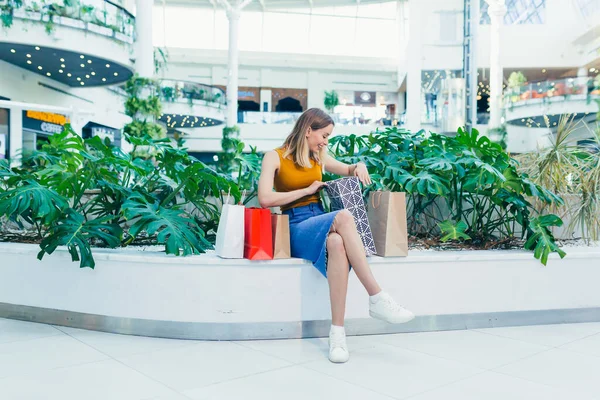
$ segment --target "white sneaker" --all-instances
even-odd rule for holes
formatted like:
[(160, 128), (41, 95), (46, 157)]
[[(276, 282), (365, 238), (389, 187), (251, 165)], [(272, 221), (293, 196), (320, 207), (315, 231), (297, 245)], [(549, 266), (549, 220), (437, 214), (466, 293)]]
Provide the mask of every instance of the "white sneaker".
[(412, 312), (397, 304), (387, 292), (381, 292), (377, 301), (374, 304), (371, 299), (369, 302), (369, 313), (371, 317), (395, 324), (410, 322), (415, 317)]
[(334, 363), (346, 363), (349, 359), (349, 353), (346, 342), (346, 337), (344, 332), (330, 332), (329, 339), (329, 360)]

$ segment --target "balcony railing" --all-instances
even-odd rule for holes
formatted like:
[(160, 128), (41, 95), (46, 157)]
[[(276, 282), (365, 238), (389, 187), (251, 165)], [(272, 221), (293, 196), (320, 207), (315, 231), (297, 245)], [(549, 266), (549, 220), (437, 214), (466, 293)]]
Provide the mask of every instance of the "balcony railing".
[[(300, 112), (256, 112), (247, 111), (243, 112), (238, 112), (238, 123), (257, 124), (294, 124), (302, 113)], [(357, 115), (355, 116), (339, 113), (330, 114), (336, 125), (385, 125), (386, 120), (382, 118), (377, 119), (373, 118), (368, 118), (362, 115)], [(388, 124), (392, 124), (391, 119)]]
[(48, 34), (52, 33), (56, 24), (90, 31), (117, 39), (124, 42), (133, 43), (135, 28), (135, 17), (123, 8), (108, 1), (100, 0), (61, 1), (57, 0), (24, 0), (20, 2), (13, 2), (6, 5), (3, 14), (2, 22), (5, 27), (12, 25), (12, 17), (34, 21), (44, 22)]
[(509, 107), (516, 103), (523, 102), (535, 99), (541, 99), (542, 102), (552, 98), (574, 96), (600, 96), (600, 78), (577, 77), (575, 78), (569, 78), (532, 83), (527, 84), (519, 87), (509, 88), (504, 92), (504, 104)]
[(217, 87), (193, 82), (165, 79), (159, 81), (160, 86), (159, 97), (166, 102), (188, 102), (191, 106), (197, 101), (205, 102), (209, 105), (216, 105), (220, 107), (226, 105), (226, 96), (224, 91)]

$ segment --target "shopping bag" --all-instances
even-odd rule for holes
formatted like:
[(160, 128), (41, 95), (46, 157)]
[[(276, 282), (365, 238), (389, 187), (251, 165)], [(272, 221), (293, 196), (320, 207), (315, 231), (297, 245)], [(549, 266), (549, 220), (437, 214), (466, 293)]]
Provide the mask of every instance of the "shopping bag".
[(215, 247), (215, 251), (218, 256), (224, 258), (229, 258), (238, 259), (244, 258), (244, 213), (245, 207), (242, 205), (229, 204), (230, 197), (229, 192), (222, 209), (217, 231)]
[(367, 255), (372, 255), (377, 253), (366, 210), (358, 177), (347, 177), (328, 182), (325, 188), (330, 201), (330, 207), (332, 211), (343, 209), (347, 209), (352, 214)]
[(273, 244), (273, 259), (291, 258), (290, 240), (289, 219), (289, 215), (273, 214), (271, 217), (272, 234)]
[(273, 244), (272, 237), (271, 214), (270, 209), (256, 208), (245, 208), (244, 229), (245, 233), (244, 246), (244, 258), (252, 260), (268, 260), (273, 259)]
[(375, 191), (370, 193), (368, 203), (368, 217), (378, 255), (383, 257), (404, 256), (408, 256), (408, 235), (407, 228), (406, 197), (404, 192)]

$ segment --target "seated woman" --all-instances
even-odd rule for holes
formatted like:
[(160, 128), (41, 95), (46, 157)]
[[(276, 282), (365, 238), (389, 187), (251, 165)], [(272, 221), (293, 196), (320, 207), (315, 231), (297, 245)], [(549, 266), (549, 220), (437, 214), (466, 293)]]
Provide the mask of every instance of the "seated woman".
[(349, 358), (344, 327), (345, 308), (350, 264), (370, 296), (369, 311), (372, 317), (391, 323), (403, 323), (414, 319), (413, 313), (400, 306), (379, 286), (372, 273), (366, 258), (366, 254), (352, 215), (346, 210), (325, 213), (318, 192), (326, 185), (322, 180), (322, 169), (343, 176), (357, 176), (363, 184), (371, 184), (371, 179), (364, 163), (348, 165), (336, 160), (327, 153), (328, 140), (334, 127), (334, 123), (330, 116), (320, 109), (312, 108), (302, 113), (282, 147), (264, 154), (258, 190), (258, 199), (262, 207), (280, 206), (283, 213), (290, 215), (291, 256), (311, 260), (315, 266), (329, 281), (332, 322), (329, 337), (329, 360), (336, 363), (345, 363)]

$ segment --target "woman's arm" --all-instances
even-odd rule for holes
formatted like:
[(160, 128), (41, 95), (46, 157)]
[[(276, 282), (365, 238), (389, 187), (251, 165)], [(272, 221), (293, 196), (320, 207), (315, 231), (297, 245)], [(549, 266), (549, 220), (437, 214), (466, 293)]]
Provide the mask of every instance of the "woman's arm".
[(327, 153), (325, 160), (325, 170), (334, 174), (342, 176), (357, 176), (363, 184), (370, 185), (371, 183), (371, 179), (365, 164), (361, 162), (352, 165), (346, 164), (337, 160), (328, 154)]
[(261, 207), (275, 207), (285, 205), (301, 198), (315, 193), (326, 184), (322, 182), (316, 181), (308, 187), (303, 189), (287, 192), (273, 192), (275, 174), (280, 165), (279, 160), (279, 156), (276, 151), (269, 151), (264, 155), (262, 163), (261, 172), (258, 184), (258, 199)]

